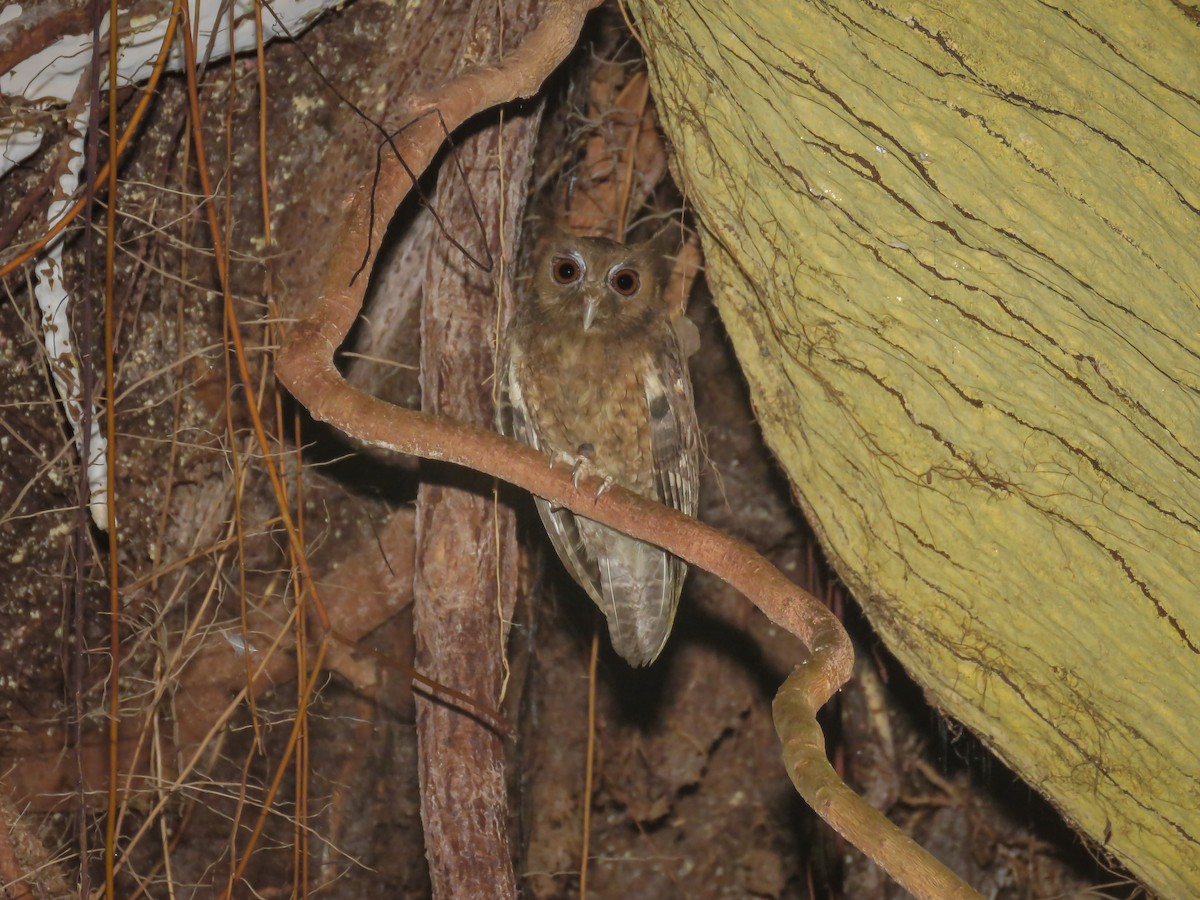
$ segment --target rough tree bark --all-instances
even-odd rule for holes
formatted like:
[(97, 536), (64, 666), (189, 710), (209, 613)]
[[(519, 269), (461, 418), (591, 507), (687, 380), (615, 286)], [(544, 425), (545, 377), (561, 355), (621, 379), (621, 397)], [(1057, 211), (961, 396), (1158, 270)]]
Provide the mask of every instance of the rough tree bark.
[[(492, 262), (491, 272), (480, 271), (444, 234), (434, 238), (429, 252), (421, 316), (423, 410), (488, 427), (494, 419), (492, 380), (500, 324), (511, 310), (513, 265), (540, 116), (538, 106), (533, 114), (490, 123), (464, 142), (455, 159), (445, 161), (434, 204), (446, 222), (462, 225), (483, 217), (484, 235), (473, 229), (452, 235), (475, 254)], [(496, 707), (502, 700), (505, 648), (517, 592), (517, 548), (515, 516), (492, 493), (490, 480), (431, 465), (418, 493), (414, 623), (418, 666), (425, 674)], [(518, 896), (508, 832), (504, 737), (488, 724), (436, 700), (423, 699), (417, 706), (422, 815), (434, 897), (501, 898)], [(503, 5), (479, 4), (460, 65), (466, 67), (499, 59), (501, 36), (517, 45), (534, 20), (535, 1), (519, 0)]]
[(683, 188), (701, 215), (710, 282), (748, 378), (763, 430), (840, 572), (888, 644), (942, 707), (968, 725), (1088, 834), (1166, 897), (1192, 895), (1200, 885), (1200, 758), (1185, 729), (1200, 716), (1200, 603), (1200, 480), (1197, 220), (1200, 204), (1199, 32), (1194, 10), (1164, 1), (1119, 8), (1084, 2), (1066, 10), (1043, 4), (740, 4), (630, 0)]

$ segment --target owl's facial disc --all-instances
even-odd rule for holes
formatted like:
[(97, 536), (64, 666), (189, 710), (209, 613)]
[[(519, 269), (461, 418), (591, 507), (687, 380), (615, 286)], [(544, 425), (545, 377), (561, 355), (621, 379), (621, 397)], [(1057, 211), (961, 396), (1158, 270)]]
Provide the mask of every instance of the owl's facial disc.
[(584, 331), (590, 330), (604, 304), (608, 306), (612, 315), (619, 317), (620, 300), (634, 297), (640, 290), (641, 280), (638, 270), (627, 262), (619, 262), (611, 267), (605, 275), (603, 283), (589, 283), (585, 296), (584, 323)]

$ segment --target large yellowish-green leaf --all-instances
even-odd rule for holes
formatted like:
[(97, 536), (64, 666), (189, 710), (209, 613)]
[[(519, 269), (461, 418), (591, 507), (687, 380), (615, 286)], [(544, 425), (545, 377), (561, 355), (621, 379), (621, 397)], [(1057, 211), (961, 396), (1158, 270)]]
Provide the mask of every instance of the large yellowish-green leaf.
[(1180, 2), (975, 3), (631, 0), (683, 187), (702, 218), (710, 281), (746, 372), (762, 427), (832, 557), (884, 638), (939, 704), (982, 736), (1006, 761), (1156, 890), (1171, 898), (1200, 895), (1200, 65), (1200, 12)]

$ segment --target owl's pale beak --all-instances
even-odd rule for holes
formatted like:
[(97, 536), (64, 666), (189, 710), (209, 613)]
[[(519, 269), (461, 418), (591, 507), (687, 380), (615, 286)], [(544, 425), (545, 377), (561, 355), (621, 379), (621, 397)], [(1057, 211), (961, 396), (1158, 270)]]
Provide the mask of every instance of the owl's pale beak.
[(588, 331), (594, 322), (600, 304), (603, 298), (602, 296), (591, 296), (586, 299), (583, 320), (583, 330)]

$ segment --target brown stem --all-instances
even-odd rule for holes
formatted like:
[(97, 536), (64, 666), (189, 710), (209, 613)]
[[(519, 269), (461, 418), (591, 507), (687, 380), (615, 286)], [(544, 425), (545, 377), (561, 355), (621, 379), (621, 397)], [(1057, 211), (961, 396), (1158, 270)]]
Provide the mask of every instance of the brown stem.
[[(365, 282), (352, 283), (369, 230), (370, 189), (365, 184), (351, 199), (330, 258), (325, 290), (308, 316), (295, 324), (278, 356), (275, 370), (281, 381), (317, 420), (326, 422), (365, 443), (434, 460), (455, 463), (493, 475), (638, 538), (649, 540), (718, 575), (752, 598), (769, 617), (804, 640), (814, 653), (827, 662), (814, 706), (820, 706), (848, 679), (853, 654), (839, 622), (814, 598), (799, 590), (755, 551), (690, 518), (616, 488), (595, 497), (599, 482), (584, 480), (576, 490), (568, 472), (549, 469), (545, 456), (486, 430), (392, 406), (349, 386), (335, 367), (333, 355), (359, 314)], [(575, 0), (553, 6), (539, 26), (500, 68), (473, 71), (451, 81), (432, 99), (418, 105), (423, 110), (439, 109), (447, 129), (453, 130), (470, 116), (494, 105), (534, 94), (542, 79), (566, 54), (577, 37), (584, 13), (595, 0)], [(414, 173), (424, 170), (441, 145), (442, 130), (435, 116), (415, 118), (395, 143)], [(397, 162), (389, 160), (381, 170), (375, 192), (375, 234), (383, 233), (391, 214), (412, 184)], [(370, 264), (378, 248), (372, 247), (367, 259)]]
[(925, 900), (971, 900), (979, 895), (845, 783), (830, 764), (826, 755), (824, 737), (816, 720), (817, 707), (811, 705), (812, 683), (822, 678), (806, 664), (797, 668), (781, 687), (773, 703), (773, 714), (789, 776), (800, 795), (827, 823), (883, 868), (914, 896)]
[[(597, 498), (600, 481), (586, 478), (576, 489), (566, 468), (551, 469), (543, 455), (480, 428), (392, 406), (352, 388), (335, 369), (333, 355), (358, 316), (366, 279), (353, 279), (370, 231), (370, 187), (364, 186), (349, 200), (342, 229), (336, 235), (324, 290), (309, 315), (295, 326), (277, 359), (277, 377), (314, 416), (364, 442), (427, 459), (454, 463), (498, 477), (580, 514), (657, 545), (718, 576), (752, 600), (769, 618), (805, 641), (811, 655), (786, 683), (778, 699), (778, 727), (785, 743), (793, 779), (818, 812), (918, 896), (973, 896), (969, 889), (878, 813), (869, 816), (862, 803), (829, 769), (815, 713), (850, 677), (854, 652), (840, 623), (817, 599), (796, 587), (752, 548), (690, 518), (615, 487)], [(437, 108), (449, 131), (483, 109), (532, 94), (575, 44), (590, 1), (573, 0), (553, 5), (522, 45), (499, 66), (455, 77), (414, 109), (420, 113)], [(413, 172), (423, 172), (441, 145), (442, 132), (436, 116), (414, 119), (395, 143)], [(380, 174), (375, 195), (374, 234), (382, 234), (391, 215), (412, 184), (398, 163), (390, 159)]]

